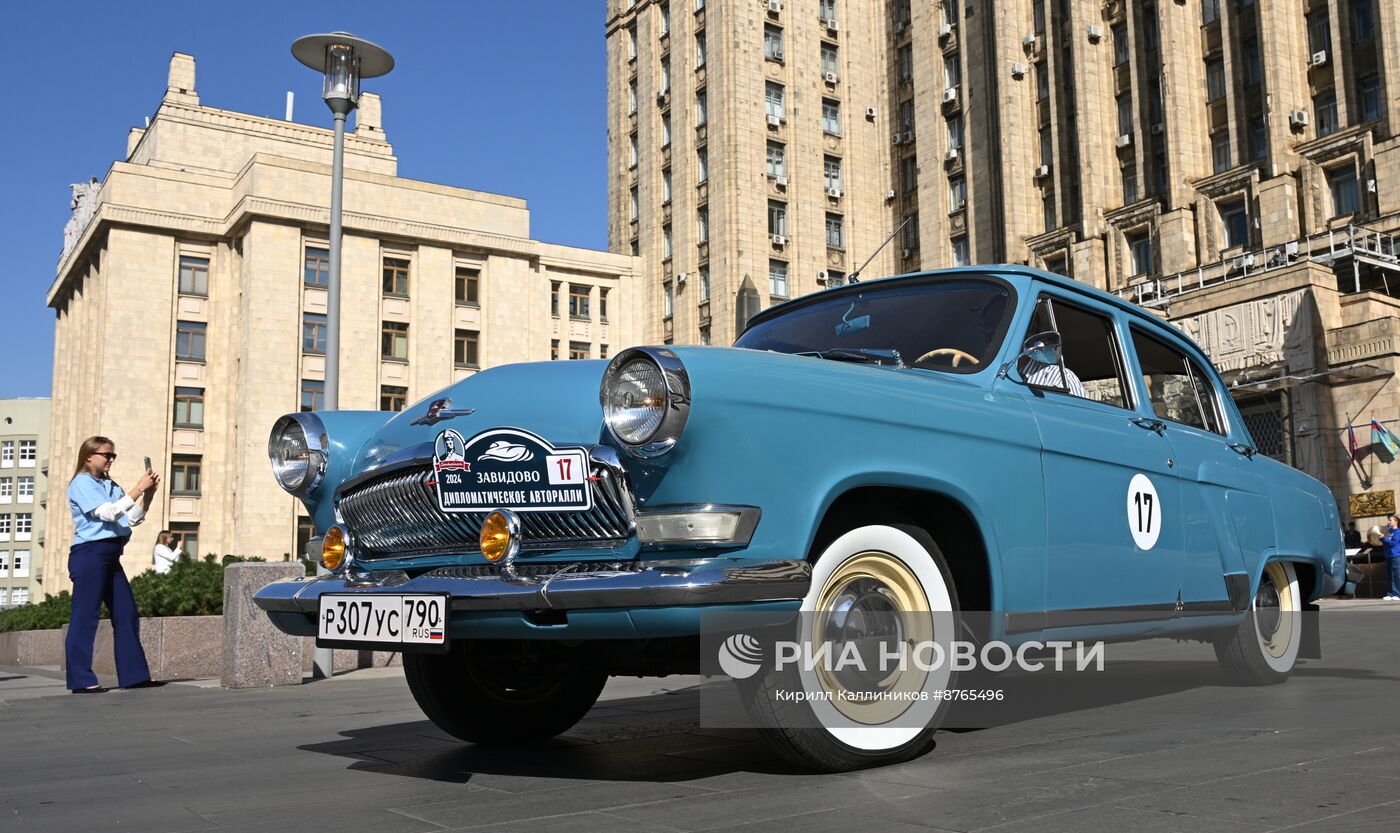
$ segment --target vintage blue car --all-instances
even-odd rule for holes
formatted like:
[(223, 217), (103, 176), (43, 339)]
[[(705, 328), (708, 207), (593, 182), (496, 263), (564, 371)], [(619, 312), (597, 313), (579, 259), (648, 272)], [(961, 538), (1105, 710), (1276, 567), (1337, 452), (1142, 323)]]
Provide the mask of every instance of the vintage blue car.
[[(1022, 267), (1000, 266), (935, 271), (843, 286), (777, 305), (754, 316), (734, 347), (638, 347), (610, 360), (517, 364), (486, 370), (399, 413), (289, 413), (272, 430), (269, 455), (280, 485), (306, 503), (320, 532), (310, 546), (331, 574), (268, 585), (255, 598), (281, 630), (332, 645), (402, 650), (408, 684), (425, 713), (442, 729), (469, 742), (506, 743), (543, 739), (567, 730), (592, 707), (608, 675), (696, 673), (701, 616), (718, 611), (804, 611), (833, 620), (856, 612), (990, 611), (979, 638), (1020, 641), (1070, 635), (1116, 640), (1166, 636), (1213, 641), (1222, 666), (1244, 683), (1280, 682), (1316, 645), (1298, 614), (1342, 586), (1345, 562), (1338, 512), (1328, 489), (1295, 469), (1258, 454), (1227, 389), (1202, 351), (1179, 331), (1136, 306), (1066, 278)], [(929, 750), (939, 715), (901, 729), (793, 724), (795, 705), (772, 706), (761, 677), (749, 702), (766, 736), (788, 759), (833, 771), (905, 760)]]

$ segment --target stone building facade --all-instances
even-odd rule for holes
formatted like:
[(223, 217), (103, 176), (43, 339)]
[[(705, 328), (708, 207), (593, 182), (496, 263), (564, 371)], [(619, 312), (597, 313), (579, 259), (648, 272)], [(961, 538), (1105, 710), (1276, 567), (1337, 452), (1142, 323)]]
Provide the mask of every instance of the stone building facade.
[[(197, 553), (258, 555), (276, 561), (297, 552), (310, 529), (296, 502), (276, 486), (266, 460), (266, 435), (279, 414), (318, 407), (324, 394), (327, 239), (332, 131), (209, 107), (198, 101), (193, 57), (176, 53), (171, 62), (167, 91), (148, 128), (131, 130), (124, 159), (115, 163), (99, 185), (74, 189), (75, 214), (87, 214), (67, 243), (47, 300), (56, 315), (51, 465), (61, 471), (84, 436), (103, 432), (119, 446), (114, 479), (129, 484), (147, 455), (166, 480), (147, 522), (139, 527), (123, 561), (131, 573), (150, 567), (155, 536), (163, 527), (181, 531)], [(346, 142), (345, 164), (340, 407), (394, 411), (482, 368), (510, 362), (601, 357), (641, 339), (641, 321), (628, 301), (638, 259), (532, 240), (524, 200), (402, 178), (382, 125), (380, 99), (366, 92)], [(62, 562), (73, 527), (67, 512), (53, 512), (46, 522), (45, 592), (67, 588)], [(51, 505), (64, 505), (64, 478), (54, 478), (46, 494)]]
[[(1228, 375), (1260, 446), (1329, 482), (1346, 517), (1352, 496), (1400, 487), (1400, 467), (1371, 454), (1369, 419), (1400, 420), (1394, 327), (1400, 286), (1400, 148), (1400, 4), (1386, 0), (997, 0), (606, 0), (611, 249), (661, 261), (643, 288), (650, 339), (726, 343), (758, 307), (840, 282), (894, 230), (902, 229), (865, 271), (867, 277), (974, 263), (1024, 263), (1060, 272), (1153, 308), (1199, 339)], [(836, 213), (845, 225), (844, 250), (825, 240), (823, 220)], [(765, 218), (776, 201), (789, 220), (781, 246)], [(765, 280), (774, 261), (787, 262), (786, 294)], [(1361, 449), (1354, 465), (1341, 442), (1351, 417)], [(842, 173), (838, 198), (825, 191), (827, 165), (834, 160)], [(789, 165), (784, 186), (769, 161), (776, 145)], [(709, 240), (697, 241), (695, 216), (708, 211)], [(822, 114), (835, 103), (840, 127), (829, 131)], [(775, 87), (787, 117), (772, 120)], [(708, 292), (679, 276), (708, 276)]]
[[(42, 599), (41, 580), (44, 573), (45, 517), (48, 501), (50, 400), (46, 398), (0, 398), (0, 609)], [(57, 508), (66, 513), (65, 502)], [(64, 471), (60, 462), (58, 472)]]

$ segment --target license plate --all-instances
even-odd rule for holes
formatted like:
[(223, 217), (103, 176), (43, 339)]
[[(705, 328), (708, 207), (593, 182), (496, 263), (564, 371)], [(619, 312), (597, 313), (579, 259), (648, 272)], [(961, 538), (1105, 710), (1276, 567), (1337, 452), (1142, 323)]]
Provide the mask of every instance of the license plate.
[(467, 439), (454, 429), (445, 429), (438, 434), (434, 444), (433, 479), (439, 509), (444, 512), (485, 512), (499, 508), (522, 512), (588, 511), (592, 509), (587, 450), (581, 447), (556, 447), (541, 437), (519, 429), (496, 427)]
[(325, 594), (320, 597), (317, 640), (329, 642), (355, 642), (444, 646), (447, 641), (447, 596), (422, 594), (411, 595), (351, 594), (343, 595)]

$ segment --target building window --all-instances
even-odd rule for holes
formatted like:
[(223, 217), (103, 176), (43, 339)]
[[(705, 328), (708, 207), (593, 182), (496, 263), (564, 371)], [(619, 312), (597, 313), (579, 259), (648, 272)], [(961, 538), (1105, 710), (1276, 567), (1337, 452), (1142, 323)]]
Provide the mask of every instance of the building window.
[(634, 77), (629, 84), (629, 114), (634, 115), (638, 112), (638, 104), (637, 81)]
[(399, 412), (405, 409), (407, 402), (408, 388), (400, 386), (381, 385), (380, 411)]
[(1331, 53), (1332, 49), (1331, 44), (1330, 19), (1328, 11), (1324, 9), (1307, 16), (1307, 22), (1309, 49), (1309, 53), (1324, 52)]
[(551, 341), (550, 361), (554, 361), (559, 359), (559, 342), (556, 338)]
[(381, 353), (383, 360), (408, 361), (408, 324), (399, 322), (383, 322), (381, 337)]
[(1042, 101), (1048, 98), (1050, 93), (1050, 83), (1048, 66), (1044, 59), (1035, 63), (1035, 75), (1037, 95), (1037, 100)]
[(203, 429), (204, 398), (203, 388), (176, 387), (174, 391), (174, 408), (173, 425), (177, 428)]
[(1218, 57), (1206, 60), (1207, 100), (1212, 103), (1225, 97), (1226, 87), (1223, 60)]
[(1145, 49), (1150, 52), (1155, 52), (1159, 46), (1159, 32), (1155, 6), (1148, 4), (1141, 7), (1140, 17)]
[(668, 93), (670, 89), (670, 62), (669, 57), (662, 57), (660, 64), (661, 72), (660, 93)]
[(782, 236), (786, 237), (786, 203), (775, 201), (769, 201), (768, 206), (768, 233), (771, 235)]
[(10, 540), (11, 534), (11, 515), (5, 514), (0, 516), (0, 540), (6, 541)]
[(17, 499), (18, 503), (32, 503), (34, 498), (35, 480), (34, 476), (19, 476), (17, 479)]
[(11, 468), (14, 464), (15, 442), (11, 440), (7, 440), (0, 443), (0, 465)]
[(945, 88), (954, 88), (959, 86), (961, 82), (961, 75), (959, 57), (958, 53), (954, 53), (945, 57), (944, 62)]
[(1266, 158), (1268, 150), (1268, 126), (1266, 118), (1262, 111), (1252, 111), (1247, 118), (1250, 130), (1250, 147), (1251, 159), (1258, 160)]
[(569, 342), (569, 360), (586, 360), (590, 358), (590, 346), (588, 343), (576, 342)]
[(901, 222), (903, 230), (902, 241), (902, 247), (907, 250), (911, 251), (919, 249), (919, 222), (917, 213), (906, 216)]
[(1317, 133), (1319, 137), (1329, 135), (1338, 129), (1338, 120), (1335, 90), (1328, 88), (1317, 93), (1314, 97), (1314, 107)]
[(19, 463), (20, 467), (33, 467), (36, 461), (37, 453), (37, 440), (21, 440), (19, 443)]
[(701, 90), (696, 93), (696, 126), (703, 126), (707, 124), (707, 94), (705, 90)]
[(607, 359), (609, 356), (609, 348), (607, 344), (602, 344), (599, 348), (599, 359)]
[(208, 293), (209, 260), (207, 258), (180, 256), (179, 261), (179, 294), (206, 297)]
[(1139, 231), (1126, 236), (1129, 258), (1129, 277), (1148, 274), (1153, 272), (1153, 254), (1150, 236), (1147, 231)]
[(697, 211), (697, 222), (698, 242), (703, 244), (708, 242), (709, 228), (709, 223), (708, 208), (702, 205)]
[(706, 61), (706, 39), (705, 32), (700, 31), (695, 34), (695, 66), (698, 68), (704, 66)]
[(672, 180), (671, 169), (668, 167), (662, 169), (662, 187), (663, 205), (671, 202), (672, 198)]
[(662, 3), (657, 6), (660, 20), (660, 36), (664, 37), (669, 35), (669, 3)]
[(912, 193), (917, 189), (918, 171), (917, 157), (913, 155), (904, 157), (900, 162), (901, 180), (901, 190), (905, 193)]
[(711, 328), (707, 325), (699, 327), (700, 344), (708, 347), (711, 343)]
[(638, 220), (639, 216), (639, 206), (638, 187), (634, 185), (631, 188), (629, 194), (630, 199), (629, 206), (629, 219), (634, 222)]
[(770, 260), (769, 276), (770, 280), (770, 295), (782, 298), (788, 297), (788, 270), (789, 266), (787, 262), (778, 260)]
[(201, 457), (194, 455), (174, 455), (171, 464), (171, 495), (179, 495), (196, 496), (200, 495)]
[(1246, 203), (1242, 198), (1219, 205), (1219, 211), (1222, 223), (1224, 248), (1247, 247), (1249, 243), (1249, 221)]
[(559, 299), (561, 287), (560, 282), (554, 281), (551, 284), (550, 304), (551, 308), (551, 314), (554, 318), (559, 316)]
[(824, 156), (823, 165), (824, 187), (828, 189), (838, 189), (842, 188), (842, 162), (840, 157), (829, 156)]
[(608, 323), (608, 301), (609, 289), (601, 287), (599, 289), (599, 321), (602, 323)]
[(955, 176), (949, 178), (949, 212), (957, 212), (965, 209), (967, 199), (966, 182), (964, 176)]
[(1359, 122), (1365, 122), (1380, 118), (1381, 113), (1381, 89), (1380, 78), (1377, 73), (1370, 73), (1358, 79)]
[(1372, 0), (1352, 0), (1352, 38), (1354, 42), (1366, 41), (1372, 38), (1375, 32), (1373, 7)]
[(479, 332), (475, 330), (457, 329), (454, 335), (454, 365), (459, 368), (472, 368), (479, 367)]
[(456, 305), (472, 306), (479, 306), (480, 274), (478, 270), (464, 267), (456, 267), (454, 282), (454, 297)]
[(783, 30), (779, 27), (770, 24), (764, 26), (764, 59), (780, 62), (784, 60), (783, 53)]
[(329, 273), (329, 253), (327, 248), (306, 246), (304, 256), (304, 284), (307, 286), (324, 287), (328, 285)]
[(627, 35), (629, 60), (635, 60), (638, 56), (638, 39), (635, 25), (627, 28)]
[[(13, 554), (13, 570), (12, 574), (14, 578), (25, 578), (29, 576), (29, 550), (15, 550)], [(15, 588), (13, 602), (16, 606), (26, 604), (28, 600), (28, 588)]]
[(1129, 58), (1129, 47), (1127, 27), (1126, 23), (1119, 23), (1112, 26), (1111, 31), (1114, 50), (1114, 62), (1115, 66), (1126, 64)]
[(1137, 202), (1139, 197), (1137, 169), (1136, 165), (1131, 163), (1121, 166), (1120, 174), (1123, 198), (1125, 205)]
[(706, 183), (708, 176), (708, 158), (707, 149), (702, 147), (697, 150), (697, 184)]
[(300, 412), (318, 411), (323, 409), (325, 400), (325, 381), (317, 380), (302, 379), (300, 389)]
[(199, 560), (199, 523), (176, 522), (169, 525), (170, 531), (180, 535), (181, 548), (185, 557), (190, 560)]
[(1357, 213), (1359, 208), (1359, 198), (1357, 186), (1357, 177), (1354, 167), (1347, 165), (1326, 171), (1326, 175), (1332, 203), (1332, 218), (1343, 217)]
[(825, 21), (836, 21), (836, 0), (819, 0), (819, 17)]
[(1202, 0), (1202, 25), (1207, 25), (1217, 20), (1220, 15), (1220, 4), (1221, 0)]
[(766, 115), (785, 121), (785, 105), (784, 86), (773, 82), (765, 82), (765, 103)]
[(1213, 171), (1218, 173), (1231, 169), (1231, 159), (1229, 135), (1228, 130), (1221, 130), (1211, 134), (1211, 140)]
[(827, 247), (835, 249), (844, 249), (844, 221), (842, 215), (833, 213), (827, 213), (825, 218), (826, 236)]
[(961, 235), (951, 238), (952, 262), (954, 267), (966, 266), (970, 264), (969, 245), (967, 235)]
[(1244, 40), (1242, 46), (1244, 55), (1245, 81), (1247, 86), (1257, 85), (1262, 81), (1259, 46), (1257, 38), (1250, 37)]
[(1119, 135), (1132, 134), (1132, 100), (1130, 94), (1124, 93), (1117, 96), (1116, 101), (1116, 109)]
[(177, 321), (176, 340), (176, 360), (200, 362), (205, 361), (206, 332), (207, 326), (204, 322)]
[(901, 101), (898, 107), (897, 119), (901, 131), (912, 132), (915, 128), (915, 112), (913, 99)]
[(947, 124), (946, 135), (948, 148), (951, 150), (961, 150), (963, 146), (964, 134), (963, 119), (961, 113), (947, 120)]
[(835, 135), (841, 135), (841, 125), (840, 102), (835, 100), (823, 99), (822, 104), (822, 128), (825, 133)]
[(663, 285), (663, 318), (671, 318), (674, 311), (674, 292), (672, 282), (666, 281)]
[(638, 134), (634, 132), (629, 135), (629, 168), (634, 168), (638, 165), (639, 157)]
[(899, 83), (911, 83), (913, 79), (913, 67), (912, 44), (905, 44), (897, 49), (896, 59), (897, 79)]
[(707, 267), (701, 267), (699, 270), (698, 284), (699, 290), (699, 301), (704, 302), (709, 300), (710, 296), (710, 275)]
[(388, 296), (403, 297), (408, 297), (409, 291), (409, 261), (401, 258), (384, 258), (383, 263), (383, 294)]
[(1044, 231), (1048, 232), (1053, 230), (1058, 227), (1056, 214), (1055, 199), (1053, 191), (1046, 191), (1042, 197), (1042, 210), (1044, 227)]
[(1069, 277), (1067, 256), (1061, 254), (1048, 257), (1045, 258), (1044, 267), (1046, 271), (1064, 276)]
[(820, 52), (821, 70), (824, 75), (829, 74), (838, 74), (839, 67), (838, 50), (836, 46), (828, 43), (823, 42), (820, 46)]
[(570, 318), (575, 319), (589, 320), (590, 316), (589, 304), (591, 291), (591, 287), (584, 285), (570, 284), (568, 305)]
[(14, 483), (13, 478), (0, 478), (0, 503), (10, 503), (13, 498), (13, 489)]
[(327, 327), (327, 316), (323, 314), (309, 313), (303, 313), (302, 352), (308, 354), (324, 355), (326, 349)]
[(670, 260), (673, 256), (673, 244), (672, 227), (669, 223), (663, 226), (663, 259)]
[(1050, 128), (1047, 124), (1039, 129), (1040, 164), (1048, 166), (1052, 164), (1053, 158), (1053, 141)]
[(662, 147), (664, 148), (669, 146), (671, 142), (671, 117), (669, 111), (662, 115), (661, 121), (662, 133)]
[(1038, 35), (1043, 34), (1045, 30), (1046, 21), (1045, 8), (1045, 0), (1033, 0), (1032, 5), (1033, 27), (1033, 32)]

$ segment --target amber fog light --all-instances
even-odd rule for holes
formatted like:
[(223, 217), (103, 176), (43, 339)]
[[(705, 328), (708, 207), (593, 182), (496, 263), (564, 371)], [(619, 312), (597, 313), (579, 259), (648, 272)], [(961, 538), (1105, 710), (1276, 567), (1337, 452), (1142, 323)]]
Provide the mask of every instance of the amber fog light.
[(345, 564), (348, 550), (346, 532), (342, 526), (334, 525), (328, 530), (323, 539), (321, 555), (321, 563), (327, 570), (336, 571)]
[(501, 509), (493, 511), (487, 515), (480, 530), (479, 541), (482, 554), (491, 562), (513, 559), (520, 546), (520, 527), (518, 517), (508, 510)]

